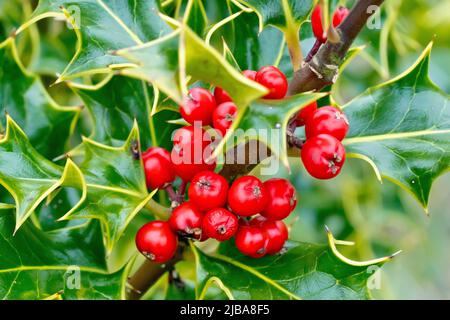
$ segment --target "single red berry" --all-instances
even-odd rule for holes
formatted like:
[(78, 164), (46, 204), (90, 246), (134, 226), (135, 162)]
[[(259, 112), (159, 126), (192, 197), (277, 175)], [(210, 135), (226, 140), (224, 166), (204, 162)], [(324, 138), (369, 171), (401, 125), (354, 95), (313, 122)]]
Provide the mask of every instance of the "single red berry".
[(244, 176), (235, 180), (230, 189), (228, 195), (228, 204), (232, 211), (241, 216), (252, 216), (265, 210), (269, 200), (269, 196), (262, 182), (257, 178), (253, 176)]
[(261, 216), (258, 216), (250, 221), (250, 225), (253, 226), (260, 227), (266, 234), (268, 241), (266, 247), (266, 254), (274, 254), (280, 252), (284, 246), (288, 238), (288, 229), (283, 221), (272, 221), (268, 220)]
[(171, 157), (170, 153), (166, 150), (162, 148), (158, 147), (152, 147), (142, 154), (144, 165), (147, 187), (151, 189), (163, 188), (167, 184), (173, 182), (175, 178), (174, 169), (171, 161)]
[(149, 259), (155, 262), (162, 263), (166, 262), (174, 256), (177, 250), (178, 242), (177, 237), (170, 227), (168, 222), (160, 221), (153, 221), (146, 224), (140, 229), (136, 235), (136, 246), (141, 253)]
[(232, 102), (226, 102), (221, 104), (214, 110), (213, 117), (213, 127), (217, 130), (225, 137), (227, 131), (231, 126), (237, 114), (237, 109), (236, 105)]
[(196, 122), (201, 122), (201, 126), (210, 125), (212, 121), (212, 114), (216, 106), (215, 100), (211, 93), (207, 90), (203, 88), (194, 88), (189, 91), (188, 96), (180, 107), (180, 112), (182, 116), (188, 123), (193, 124)]
[(321, 134), (307, 140), (303, 146), (301, 152), (301, 158), (306, 169), (310, 175), (318, 179), (330, 179), (336, 176), (340, 173), (341, 169), (345, 162), (345, 149), (341, 142), (332, 136), (325, 134)]
[(238, 228), (239, 223), (238, 219), (234, 214), (227, 210), (222, 208), (217, 208), (207, 212), (204, 217), (203, 222), (203, 232), (206, 237), (213, 238), (219, 241), (224, 241), (230, 239), (236, 232)]
[(317, 110), (318, 106), (317, 107), (317, 102), (313, 102), (300, 110), (300, 111), (297, 115), (296, 119), (296, 123), (297, 127), (299, 127), (304, 126), (308, 118)]
[(262, 228), (254, 226), (249, 226), (241, 225), (238, 230), (235, 237), (235, 244), (238, 250), (245, 255), (255, 258), (259, 258), (264, 256), (267, 251), (268, 238), (266, 232)]
[(281, 220), (286, 218), (295, 209), (297, 202), (296, 195), (296, 191), (294, 187), (288, 180), (279, 178), (274, 178), (264, 182), (264, 186), (269, 195), (269, 199), (268, 204), (265, 209), (261, 214), (265, 217), (270, 220)]
[(202, 231), (203, 215), (197, 207), (192, 203), (188, 201), (175, 208), (172, 213), (168, 221), (170, 226), (174, 232), (179, 234), (197, 239), (201, 238)]
[(173, 147), (171, 157), (173, 165), (176, 175), (185, 181), (189, 181), (198, 173), (204, 171), (210, 171), (214, 170), (216, 165), (215, 160), (211, 158), (213, 151), (211, 145), (211, 137), (201, 127), (187, 126), (177, 130), (173, 138)]
[(327, 106), (318, 109), (307, 119), (305, 127), (305, 131), (307, 139), (316, 136), (320, 134), (328, 134), (333, 136), (337, 139), (341, 141), (344, 139), (347, 134), (349, 127), (349, 123), (347, 118), (343, 112), (336, 108), (331, 106)]
[(242, 73), (244, 76), (251, 80), (256, 81), (256, 76), (257, 72), (253, 70), (244, 70)]
[(259, 83), (267, 88), (270, 92), (263, 98), (270, 99), (280, 99), (284, 98), (287, 92), (288, 88), (288, 82), (286, 76), (277, 68), (273, 66), (267, 66), (262, 68), (257, 72), (255, 80)]
[(226, 91), (219, 87), (216, 87), (214, 91), (214, 94), (216, 105), (219, 105), (226, 102), (232, 102), (232, 98), (230, 96)]
[(320, 5), (316, 5), (312, 13), (311, 17), (311, 21), (313, 33), (316, 38), (316, 39), (322, 43), (326, 42), (326, 35), (324, 31), (323, 25), (322, 14), (322, 9)]
[(194, 203), (198, 209), (205, 212), (216, 208), (223, 207), (226, 203), (229, 186), (225, 178), (218, 174), (211, 171), (205, 171), (195, 175), (191, 182), (188, 191), (189, 200)]
[(346, 7), (340, 6), (335, 11), (333, 15), (332, 22), (334, 27), (336, 27), (340, 25), (344, 19), (348, 16), (349, 12), (349, 11)]

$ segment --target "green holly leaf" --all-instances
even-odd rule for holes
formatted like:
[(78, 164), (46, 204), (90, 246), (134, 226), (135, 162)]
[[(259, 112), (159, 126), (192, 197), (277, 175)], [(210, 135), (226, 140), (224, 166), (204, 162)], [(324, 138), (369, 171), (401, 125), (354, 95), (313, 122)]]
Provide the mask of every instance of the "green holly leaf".
[(442, 91), (428, 78), (428, 67), (432, 45), (430, 44), (415, 63), (406, 71), (390, 81), (369, 89), (343, 107), (350, 123), (350, 131), (348, 137), (344, 142), (348, 156), (365, 160), (371, 165), (380, 181), (385, 178), (397, 184), (412, 194), (426, 210), (433, 181), (450, 168), (450, 119), (449, 96)]
[(147, 204), (154, 195), (156, 190), (149, 194), (147, 190), (140, 152), (139, 130), (137, 124), (135, 123), (128, 138), (121, 147), (113, 147), (101, 144), (85, 137), (81, 146), (84, 157), (79, 169), (83, 174), (79, 182), (83, 191), (79, 206), (74, 208), (59, 220), (74, 219), (96, 219), (100, 220), (105, 238), (107, 254), (109, 254), (131, 221)]
[(0, 129), (6, 124), (6, 119), (5, 112), (9, 113), (19, 124), (27, 134), (33, 146), (41, 153), (49, 158), (53, 158), (63, 153), (69, 136), (72, 132), (81, 109), (77, 107), (62, 107), (56, 104), (46, 91), (41, 82), (37, 77), (27, 72), (22, 65), (19, 59), (14, 39), (10, 38), (0, 45), (0, 64), (2, 68), (0, 72)]
[[(219, 156), (223, 150), (227, 151), (229, 149), (240, 143), (251, 140), (258, 140), (265, 144), (280, 161), (289, 169), (286, 137), (289, 120), (304, 107), (322, 97), (326, 96), (328, 93), (303, 93), (280, 100), (258, 100), (253, 102), (247, 107), (238, 109), (238, 114), (229, 132), (216, 148), (215, 155)], [(233, 136), (233, 140), (229, 139)]]
[(42, 202), (54, 192), (61, 187), (80, 187), (79, 180), (81, 177), (81, 173), (75, 164), (69, 159), (64, 169), (46, 159), (35, 150), (20, 127), (7, 115), (7, 127), (5, 136), (0, 141), (0, 184), (4, 186), (13, 197), (15, 201), (16, 213), (16, 231)]
[(329, 245), (321, 245), (298, 242), (289, 242), (284, 253), (259, 259), (250, 258), (243, 255), (232, 245), (226, 244), (221, 247), (218, 254), (211, 256), (204, 253), (192, 245), (197, 264), (197, 288), (196, 295), (198, 299), (203, 299), (210, 286), (214, 284), (223, 290), (229, 299), (354, 299), (370, 299), (370, 294), (366, 284), (375, 270), (391, 259), (395, 255), (369, 261), (361, 262), (353, 261), (343, 256), (336, 248), (336, 244), (349, 245), (353, 243), (335, 240), (329, 231), (328, 233)]
[(125, 57), (138, 66), (122, 70), (122, 74), (142, 79), (147, 80), (180, 105), (183, 100), (183, 96), (187, 91), (186, 86), (186, 76), (190, 76), (195, 80), (200, 80), (213, 85), (219, 86), (227, 91), (238, 105), (247, 105), (252, 101), (264, 95), (266, 91), (264, 87), (246, 78), (236, 70), (215, 50), (206, 44), (193, 32), (185, 26), (179, 25), (176, 31), (167, 36), (145, 44), (131, 48), (117, 51), (118, 55)]
[(32, 18), (17, 31), (20, 32), (33, 23), (42, 19), (50, 17), (63, 18), (70, 23), (77, 35), (79, 43), (77, 47), (77, 51), (73, 59), (61, 75), (59, 81), (79, 77), (83, 75), (108, 72), (112, 69), (120, 68), (122, 64), (128, 62), (124, 59), (110, 53), (115, 50), (132, 46), (153, 40), (172, 31), (159, 16), (159, 1), (153, 0), (127, 2), (129, 1), (95, 0), (82, 1), (60, 0), (40, 0)]
[(13, 236), (15, 224), (13, 212), (1, 211), (0, 216), (0, 246), (2, 250), (0, 257), (0, 298), (6, 299), (124, 299), (126, 278), (130, 265), (112, 274), (108, 274), (106, 270), (104, 247), (99, 225), (94, 221), (75, 228), (68, 228), (49, 233), (45, 233), (35, 227), (31, 222), (27, 221), (19, 231)]

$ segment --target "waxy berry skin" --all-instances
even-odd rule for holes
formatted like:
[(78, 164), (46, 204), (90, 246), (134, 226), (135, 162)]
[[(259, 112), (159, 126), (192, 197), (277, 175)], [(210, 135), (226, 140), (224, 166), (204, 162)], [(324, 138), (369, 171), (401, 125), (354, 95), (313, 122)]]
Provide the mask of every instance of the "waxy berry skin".
[(266, 232), (259, 227), (248, 225), (241, 225), (235, 236), (235, 244), (238, 250), (245, 255), (249, 256), (253, 258), (260, 258), (264, 256), (267, 252), (268, 238)]
[(269, 200), (265, 210), (260, 214), (270, 220), (280, 220), (284, 219), (289, 216), (291, 212), (295, 209), (297, 203), (296, 194), (296, 190), (288, 180), (278, 178), (274, 178), (264, 182), (264, 186), (269, 196)]
[(168, 221), (170, 226), (173, 231), (181, 235), (191, 237), (196, 239), (200, 239), (202, 233), (203, 215), (199, 209), (192, 203), (188, 201), (175, 208), (172, 213)]
[(285, 244), (288, 239), (288, 229), (283, 221), (272, 221), (268, 220), (263, 217), (258, 217), (250, 220), (250, 225), (260, 227), (266, 234), (267, 238), (266, 253), (269, 254), (275, 254), (281, 251)]
[(201, 127), (187, 126), (177, 130), (173, 138), (174, 147), (173, 147), (171, 156), (172, 162), (176, 175), (188, 183), (197, 173), (204, 171), (211, 171), (215, 169), (216, 164), (214, 160), (209, 160), (213, 152), (211, 145), (211, 139), (207, 133)]
[(230, 96), (226, 91), (219, 87), (217, 87), (214, 89), (214, 93), (215, 101), (217, 106), (223, 103), (228, 102), (232, 102), (232, 98)]
[[(327, 39), (327, 35), (323, 28), (322, 9), (320, 5), (316, 5), (312, 13), (311, 19), (312, 29), (316, 39), (322, 43), (325, 43)], [(333, 27), (337, 27), (347, 17), (349, 10), (344, 7), (340, 7), (336, 9), (333, 15), (332, 20)]]
[(303, 146), (301, 152), (301, 158), (306, 169), (310, 175), (318, 179), (329, 179), (333, 178), (339, 174), (345, 162), (345, 149), (341, 142), (332, 136), (325, 134), (321, 134), (307, 140)]
[(284, 98), (287, 92), (288, 88), (288, 82), (286, 76), (277, 68), (273, 66), (267, 66), (262, 68), (257, 72), (255, 80), (259, 83), (267, 88), (270, 92), (263, 98), (268, 99), (280, 99)]
[(173, 258), (177, 250), (178, 245), (178, 241), (177, 237), (170, 227), (168, 222), (160, 221), (152, 221), (152, 222), (145, 224), (138, 232), (135, 239), (138, 250), (145, 256), (152, 261), (159, 263), (163, 263)]
[(230, 189), (228, 195), (228, 204), (233, 212), (240, 216), (251, 216), (261, 212), (266, 208), (269, 200), (269, 196), (262, 182), (257, 178), (253, 176), (244, 176), (235, 180)]
[(215, 239), (222, 242), (227, 240), (234, 236), (234, 235), (238, 229), (239, 223), (238, 218), (234, 214), (227, 210), (222, 208), (217, 208), (207, 212), (204, 216), (203, 223), (203, 232), (206, 237)]
[(333, 15), (332, 20), (333, 26), (336, 27), (340, 25), (344, 19), (348, 16), (349, 12), (349, 10), (345, 7), (341, 6), (337, 8)]
[(237, 107), (233, 102), (226, 102), (217, 106), (213, 113), (213, 127), (217, 130), (225, 137), (227, 130), (231, 127), (234, 120), (238, 112)]
[(167, 184), (173, 182), (175, 179), (174, 169), (171, 161), (171, 157), (170, 153), (166, 150), (162, 148), (158, 147), (152, 147), (142, 154), (146, 179), (146, 183), (148, 188), (153, 189), (163, 188)]
[(195, 175), (191, 182), (188, 191), (189, 200), (194, 203), (198, 209), (204, 212), (217, 208), (223, 207), (226, 203), (229, 186), (228, 183), (224, 177), (211, 171), (205, 171)]
[(212, 114), (216, 106), (215, 100), (211, 93), (207, 90), (203, 88), (194, 88), (189, 91), (188, 96), (180, 107), (180, 112), (182, 116), (188, 123), (193, 124), (196, 122), (201, 122), (202, 126), (210, 125), (212, 121)]
[(256, 81), (256, 76), (257, 72), (253, 70), (244, 70), (242, 73), (244, 76), (251, 80)]
[(331, 106), (326, 106), (316, 110), (308, 119), (306, 123), (305, 130), (306, 135), (307, 139), (316, 136), (320, 134), (328, 134), (332, 136), (341, 141), (344, 139), (348, 132), (349, 128), (349, 123), (347, 118), (343, 112), (336, 108)]
[(296, 123), (297, 127), (299, 127), (304, 126), (308, 118), (317, 110), (318, 106), (317, 107), (317, 102), (314, 102), (301, 109), (297, 115), (296, 119)]

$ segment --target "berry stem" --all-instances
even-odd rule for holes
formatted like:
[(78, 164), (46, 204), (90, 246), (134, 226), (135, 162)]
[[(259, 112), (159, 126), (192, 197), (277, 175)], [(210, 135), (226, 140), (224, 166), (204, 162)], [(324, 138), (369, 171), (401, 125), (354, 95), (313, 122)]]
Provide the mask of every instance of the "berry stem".
[(316, 39), (316, 40), (313, 46), (309, 52), (306, 58), (305, 59), (306, 64), (307, 62), (311, 61), (311, 60), (315, 55), (321, 46), (321, 41), (320, 41)]
[(178, 193), (176, 192), (175, 191), (172, 185), (171, 184), (166, 187), (165, 186), (165, 191), (166, 191), (172, 203), (172, 207), (177, 207), (180, 203), (181, 205), (180, 197)]
[(186, 190), (187, 183), (184, 181), (182, 181), (179, 187), (178, 191), (178, 195), (181, 199), (182, 202), (184, 199), (185, 194)]

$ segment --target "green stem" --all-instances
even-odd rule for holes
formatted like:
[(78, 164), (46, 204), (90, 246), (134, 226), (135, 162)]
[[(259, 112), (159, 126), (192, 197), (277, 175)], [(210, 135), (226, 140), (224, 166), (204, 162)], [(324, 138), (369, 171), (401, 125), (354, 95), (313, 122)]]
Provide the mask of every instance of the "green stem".
[(145, 208), (155, 215), (158, 219), (165, 220), (166, 220), (170, 217), (171, 211), (171, 209), (163, 206), (158, 203), (152, 199), (146, 204)]

